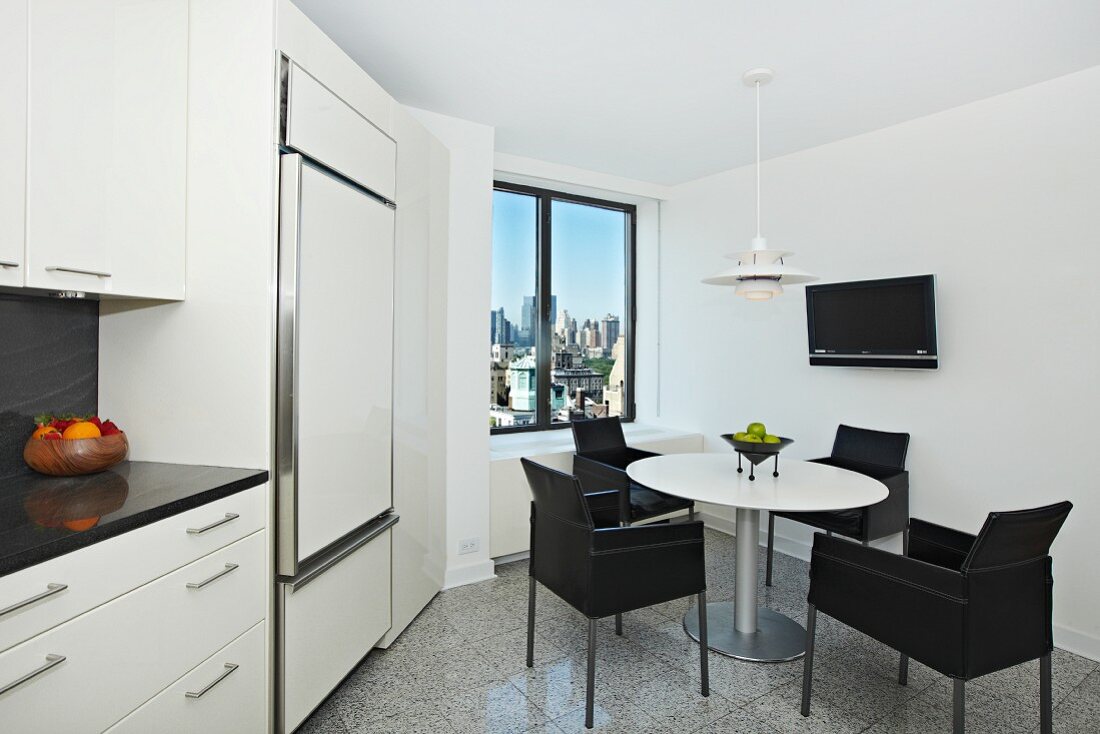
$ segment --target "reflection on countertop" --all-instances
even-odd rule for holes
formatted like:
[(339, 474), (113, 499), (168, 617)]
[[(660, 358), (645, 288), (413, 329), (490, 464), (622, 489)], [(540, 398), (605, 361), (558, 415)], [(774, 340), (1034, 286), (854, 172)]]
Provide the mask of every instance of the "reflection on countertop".
[(30, 472), (0, 479), (0, 576), (4, 575), (261, 484), (268, 479), (267, 471), (259, 470), (144, 462), (124, 462), (106, 471), (81, 477), (49, 477)]

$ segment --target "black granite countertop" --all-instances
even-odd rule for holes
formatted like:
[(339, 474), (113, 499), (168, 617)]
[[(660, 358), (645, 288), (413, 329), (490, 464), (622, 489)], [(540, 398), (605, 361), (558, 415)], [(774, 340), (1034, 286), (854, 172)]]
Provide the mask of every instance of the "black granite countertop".
[(66, 478), (44, 476), (33, 472), (0, 479), (0, 577), (264, 483), (268, 478), (267, 471), (260, 470), (143, 462), (124, 462), (107, 471), (87, 476)]

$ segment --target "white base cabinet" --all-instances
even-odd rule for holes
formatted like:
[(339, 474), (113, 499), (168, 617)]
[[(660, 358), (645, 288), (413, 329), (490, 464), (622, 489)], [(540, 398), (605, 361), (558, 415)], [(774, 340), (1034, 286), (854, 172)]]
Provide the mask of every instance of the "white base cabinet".
[(0, 688), (17, 683), (0, 697), (0, 719), (20, 733), (101, 732), (170, 685), (174, 680), (263, 618), (266, 610), (266, 531), (261, 531), (0, 654)]
[(264, 732), (266, 726), (265, 705), (267, 692), (265, 671), (266, 623), (260, 622), (178, 680), (162, 692), (108, 730), (108, 734), (195, 734), (244, 734)]
[[(264, 732), (269, 720), (266, 619), (270, 595), (269, 536), (266, 530), (266, 485), (261, 485), (0, 578), (0, 608), (19, 606), (0, 618), (0, 731), (23, 734), (102, 732), (117, 724), (119, 731), (187, 731)], [(63, 587), (31, 604), (17, 605), (41, 592), (47, 582)]]

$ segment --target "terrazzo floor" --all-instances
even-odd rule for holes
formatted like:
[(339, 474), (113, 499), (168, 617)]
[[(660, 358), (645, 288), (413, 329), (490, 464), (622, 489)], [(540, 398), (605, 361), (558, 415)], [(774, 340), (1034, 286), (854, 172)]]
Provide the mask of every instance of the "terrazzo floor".
[[(525, 668), (527, 562), (498, 565), (496, 579), (440, 593), (388, 650), (375, 650), (298, 731), (304, 733), (557, 734), (583, 732), (586, 620), (543, 588), (539, 587), (534, 669)], [(598, 640), (594, 731), (612, 733), (778, 734), (782, 732), (904, 734), (950, 732), (951, 682), (922, 665), (911, 663), (908, 687), (898, 686), (896, 653), (819, 613), (812, 712), (809, 718), (799, 716), (802, 661), (757, 665), (710, 653), (711, 696), (705, 700), (698, 693), (698, 648), (684, 633), (681, 622), (689, 600), (681, 600), (624, 615), (624, 636), (616, 637), (612, 619), (601, 621)], [(978, 679), (967, 684), (967, 733), (1030, 734), (1039, 730), (1038, 664), (1031, 663)], [(1100, 664), (1056, 648), (1053, 657), (1054, 733), (1100, 733)], [(760, 587), (763, 604), (805, 622), (808, 563), (776, 553), (774, 588)], [(706, 530), (708, 601), (732, 599), (734, 548), (732, 537)]]

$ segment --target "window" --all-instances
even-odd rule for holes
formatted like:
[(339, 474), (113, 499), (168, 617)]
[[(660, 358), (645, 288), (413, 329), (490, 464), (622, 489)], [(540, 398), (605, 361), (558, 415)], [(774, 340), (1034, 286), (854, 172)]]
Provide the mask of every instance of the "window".
[(497, 182), (494, 189), (493, 214), (492, 309), (490, 316), (490, 427), (494, 433), (568, 426), (571, 420), (605, 416), (633, 419), (635, 206), (526, 186)]

